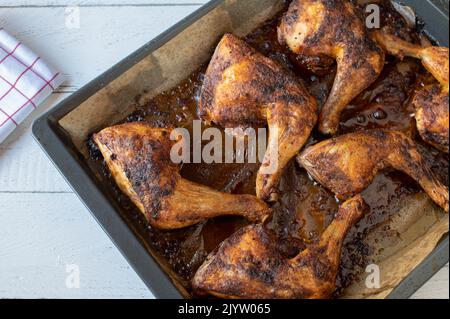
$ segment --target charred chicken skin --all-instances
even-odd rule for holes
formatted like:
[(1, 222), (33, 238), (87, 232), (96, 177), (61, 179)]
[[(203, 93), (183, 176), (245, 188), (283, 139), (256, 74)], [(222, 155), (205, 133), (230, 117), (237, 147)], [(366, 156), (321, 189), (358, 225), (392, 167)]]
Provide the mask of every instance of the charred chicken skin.
[(349, 197), (359, 193), (368, 187), (380, 170), (390, 167), (405, 173), (417, 181), (432, 199), (447, 212), (449, 211), (449, 189), (437, 179), (417, 149), (414, 141), (405, 134), (400, 132), (380, 130), (374, 130), (343, 135), (317, 144), (306, 149), (298, 158), (300, 165), (304, 167), (313, 178), (341, 198)]
[(291, 4), (278, 29), (279, 42), (288, 46), (294, 53), (312, 55), (325, 55), (335, 58), (337, 62), (337, 74), (332, 88), (328, 98), (322, 109), (319, 120), (319, 131), (326, 135), (334, 135), (338, 129), (341, 113), (350, 102), (377, 79), (384, 66), (384, 52), (368, 36), (362, 22), (355, 11), (354, 5), (344, 0), (294, 0)]
[[(200, 97), (199, 108), (201, 117), (208, 122), (213, 122), (225, 128), (234, 127), (247, 127), (268, 124), (269, 130), (269, 141), (265, 157), (257, 177), (256, 188), (257, 196), (264, 200), (273, 200), (276, 192), (276, 188), (283, 170), (287, 164), (300, 150), (306, 142), (317, 120), (317, 102), (294, 76), (275, 62), (259, 53), (240, 39), (230, 34), (226, 34), (222, 39), (217, 47), (206, 73)], [(267, 173), (268, 167), (274, 167), (273, 171)]]
[(193, 285), (196, 290), (225, 298), (246, 298), (259, 299), (263, 298), (296, 299), (321, 299), (330, 298), (335, 289), (335, 284), (340, 262), (342, 246), (346, 235), (350, 228), (362, 217), (365, 205), (360, 195), (349, 200), (342, 205), (334, 220), (322, 235), (318, 243), (314, 244), (290, 260), (281, 255), (269, 233), (265, 230), (263, 225), (253, 225), (239, 231), (220, 245), (217, 251), (212, 253), (198, 271), (193, 280)]
[(409, 43), (394, 36), (378, 31), (373, 33), (373, 37), (382, 47), (387, 53), (402, 58), (406, 56), (416, 58), (421, 60), (424, 66), (434, 77), (440, 84), (429, 81), (424, 85), (420, 85), (414, 94), (412, 99), (412, 103), (416, 111), (417, 128), (423, 140), (444, 152), (449, 153), (449, 49), (445, 47), (423, 47)]
[(423, 140), (443, 152), (449, 153), (449, 94), (444, 92), (438, 83), (434, 82), (419, 86), (414, 93), (412, 100), (412, 104), (415, 109), (415, 115), (418, 131)]
[(170, 130), (151, 127), (142, 123), (129, 123), (108, 128), (93, 136), (94, 140), (105, 159), (107, 165), (119, 187), (132, 201), (145, 216), (152, 226), (166, 230), (177, 229), (187, 227), (208, 219), (225, 215), (240, 215), (254, 222), (262, 222), (271, 212), (264, 202), (253, 196), (247, 195), (233, 195), (219, 192), (204, 186), (183, 179), (179, 173), (180, 167), (171, 161), (170, 153), (174, 142), (170, 138)]

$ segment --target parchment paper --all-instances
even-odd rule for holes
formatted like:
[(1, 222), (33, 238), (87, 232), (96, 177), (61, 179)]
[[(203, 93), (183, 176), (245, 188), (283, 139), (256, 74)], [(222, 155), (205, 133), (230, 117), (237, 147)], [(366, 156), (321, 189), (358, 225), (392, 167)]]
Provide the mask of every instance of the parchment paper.
[[(87, 100), (61, 120), (60, 124), (69, 134), (78, 150), (87, 158), (88, 154), (86, 143), (88, 136), (123, 119), (135, 109), (134, 99), (140, 94), (142, 102), (176, 85), (186, 78), (202, 64), (207, 62), (220, 38), (226, 31), (241, 36), (246, 35), (264, 21), (274, 16), (282, 7), (282, 0), (227, 0), (155, 52), (151, 54)], [(412, 196), (400, 204), (395, 218), (387, 224), (381, 225), (368, 235), (367, 242), (374, 252), (370, 261), (380, 267), (381, 289), (368, 289), (365, 284), (366, 276), (362, 275), (360, 280), (344, 291), (344, 298), (384, 298), (416, 267), (433, 251), (444, 235), (448, 233), (449, 227), (448, 215), (432, 203), (428, 196), (423, 194)], [(168, 271), (165, 262), (161, 260), (162, 267)], [(172, 272), (171, 277), (176, 280)]]

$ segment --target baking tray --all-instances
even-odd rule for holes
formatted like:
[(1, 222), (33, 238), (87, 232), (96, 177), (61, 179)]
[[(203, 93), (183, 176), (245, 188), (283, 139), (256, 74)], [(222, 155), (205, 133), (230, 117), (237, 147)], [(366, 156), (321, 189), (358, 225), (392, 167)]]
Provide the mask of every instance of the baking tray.
[[(35, 121), (32, 132), (35, 138), (78, 196), (111, 239), (156, 298), (173, 299), (181, 299), (183, 295), (166, 273), (161, 268), (124, 220), (116, 212), (118, 208), (116, 204), (102, 192), (101, 186), (84, 159), (59, 123), (62, 118), (152, 53), (178, 35), (195, 22), (227, 0), (213, 0), (133, 53), (66, 99)], [(431, 255), (409, 275), (389, 296), (389, 298), (401, 299), (408, 298), (426, 282), (449, 261), (449, 236), (445, 237)], [(402, 3), (412, 6), (426, 24), (425, 29), (440, 45), (448, 46), (449, 37), (448, 2), (446, 8), (439, 8), (439, 4), (435, 5), (436, 0), (402, 0)]]

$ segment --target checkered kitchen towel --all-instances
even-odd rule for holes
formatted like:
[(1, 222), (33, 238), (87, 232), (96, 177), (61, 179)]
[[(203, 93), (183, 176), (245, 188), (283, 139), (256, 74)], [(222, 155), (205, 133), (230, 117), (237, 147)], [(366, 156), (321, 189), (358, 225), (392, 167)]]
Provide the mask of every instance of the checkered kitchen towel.
[(63, 77), (57, 72), (43, 61), (42, 59), (0, 27), (0, 143), (4, 141), (9, 134), (36, 108), (63, 82)]

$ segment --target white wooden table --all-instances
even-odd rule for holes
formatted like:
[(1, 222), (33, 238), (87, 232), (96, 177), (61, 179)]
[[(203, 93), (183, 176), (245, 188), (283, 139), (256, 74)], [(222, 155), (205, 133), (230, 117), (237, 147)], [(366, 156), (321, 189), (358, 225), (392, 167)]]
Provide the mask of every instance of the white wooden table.
[[(0, 25), (28, 45), (65, 74), (68, 81), (0, 146), (0, 298), (149, 298), (153, 297), (39, 148), (32, 138), (30, 128), (33, 120), (86, 83), (200, 6), (204, 0), (0, 0)], [(416, 294), (413, 298), (449, 298), (449, 270), (448, 265)], [(80, 273), (80, 288), (73, 288), (67, 280), (73, 274), (71, 266), (76, 264)], [(73, 13), (69, 5), (79, 5), (80, 25), (76, 29), (76, 21), (69, 19)]]

